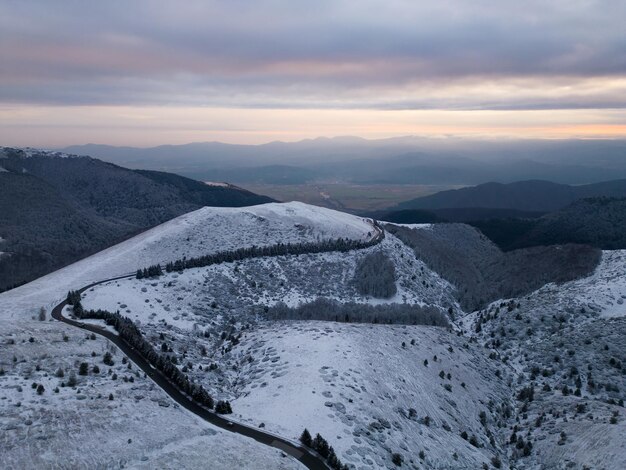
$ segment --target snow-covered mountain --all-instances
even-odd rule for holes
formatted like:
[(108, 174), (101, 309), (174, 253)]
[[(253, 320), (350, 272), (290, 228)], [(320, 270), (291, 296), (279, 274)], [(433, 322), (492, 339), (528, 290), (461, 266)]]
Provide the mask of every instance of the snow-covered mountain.
[(55, 152), (0, 147), (0, 235), (6, 239), (4, 251), (9, 254), (0, 261), (0, 291), (32, 280), (113, 245), (129, 237), (161, 223), (204, 206), (227, 206), (236, 207), (271, 202), (269, 198), (257, 195), (233, 186), (210, 186), (195, 180), (163, 172), (126, 169), (88, 157), (81, 157)]
[[(388, 231), (381, 242), (355, 250), (260, 257), (164, 273), (155, 278), (126, 278), (99, 284), (83, 293), (83, 308), (117, 310), (135, 322), (152, 346), (176, 360), (180, 369), (218, 399), (231, 401), (235, 420), (296, 441), (305, 427), (327, 439), (343, 462), (354, 468), (424, 468), (622, 468), (626, 463), (626, 451), (622, 442), (626, 361), (625, 252), (604, 252), (592, 275), (565, 283), (549, 284), (520, 298), (499, 300), (476, 312), (463, 312), (459, 303), (463, 285), (454, 285), (434, 263)], [(49, 312), (68, 292), (93, 282), (122, 275), (154, 264), (244, 248), (291, 243), (310, 244), (332, 239), (371, 240), (378, 228), (366, 219), (297, 202), (240, 208), (204, 208), (188, 213), (99, 253), (0, 296), (0, 366), (4, 372), (0, 379), (0, 425), (7, 434), (1, 445), (8, 462), (14, 467), (55, 465), (53, 449), (67, 448), (68, 467), (198, 467), (211, 459), (212, 468), (301, 468), (299, 463), (242, 436), (221, 431), (181, 410), (154, 384), (125, 363), (120, 352), (106, 341), (55, 321), (38, 321), (41, 306)], [(376, 310), (435, 312), (447, 318), (448, 327), (419, 324), (379, 324), (393, 319)], [(434, 231), (459, 259), (479, 243), (476, 238), (464, 244), (462, 229), (441, 227)], [(360, 275), (392, 270), (394, 288), (381, 297), (364, 290)], [(319, 317), (336, 321), (286, 319), (270, 320), (277, 304), (299, 316), (298, 307), (321, 299), (331, 304), (313, 304)], [(76, 375), (76, 387), (59, 387), (82, 362), (88, 363), (88, 375)], [(68, 428), (81, 435), (80, 446), (64, 438)], [(352, 313), (361, 310), (377, 317), (376, 323)], [(111, 351), (115, 365), (102, 364), (102, 356)], [(411, 230), (434, 230), (430, 225), (406, 227)], [(341, 309), (336, 305), (350, 305), (350, 319)], [(40, 396), (31, 383), (45, 386)], [(382, 263), (368, 271), (371, 259)], [(80, 453), (87, 445), (94, 452)]]

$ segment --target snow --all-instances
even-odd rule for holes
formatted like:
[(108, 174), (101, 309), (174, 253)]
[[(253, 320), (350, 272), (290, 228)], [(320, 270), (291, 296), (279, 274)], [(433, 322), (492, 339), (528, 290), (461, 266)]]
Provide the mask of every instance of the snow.
[(390, 224), (411, 229), (418, 229), (427, 230), (432, 228), (433, 224), (429, 223), (413, 224), (407, 224), (388, 222), (383, 222), (386, 223), (390, 223)]
[[(533, 455), (514, 463), (525, 468), (561, 468), (568, 461), (597, 468), (625, 468), (623, 408), (606, 400), (622, 396), (603, 387), (595, 398), (584, 385), (583, 397), (563, 396), (556, 389), (572, 377), (559, 373), (537, 377), (536, 396), (524, 414), (515, 411), (521, 405), (514, 397), (521, 386), (528, 384), (531, 366), (568, 372), (574, 364), (581, 372), (591, 365), (597, 383), (614, 383), (624, 390), (624, 375), (608, 365), (610, 357), (621, 358), (626, 320), (626, 251), (606, 251), (592, 276), (560, 285), (550, 284), (519, 300), (510, 311), (498, 300), (487, 308), (491, 317), (473, 339), (478, 312), (469, 313), (458, 322), (467, 335), (443, 328), (318, 322), (268, 322), (259, 317), (262, 308), (281, 301), (293, 306), (320, 296), (361, 303), (407, 302), (459, 309), (453, 297), (454, 288), (421, 263), (397, 238), (388, 233), (381, 244), (362, 250), (246, 260), (165, 274), (157, 279), (122, 279), (97, 286), (84, 293), (84, 307), (117, 310), (138, 322), (146, 338), (157, 346), (165, 340), (175, 353), (194, 365), (188, 375), (208, 388), (217, 399), (231, 399), (236, 419), (295, 440), (304, 428), (321, 433), (337, 451), (341, 459), (360, 468), (395, 468), (389, 456), (396, 451), (408, 461), (407, 468), (480, 468), (497, 453), (504, 459), (517, 450), (506, 444), (514, 424), (533, 438)], [(203, 207), (20, 288), (0, 294), (0, 365), (6, 372), (0, 379), (0, 448), (4, 466), (22, 468), (57, 466), (79, 467), (194, 468), (206, 466), (209, 455), (211, 468), (298, 468), (297, 462), (253, 441), (214, 428), (179, 408), (141, 374), (132, 383), (121, 380), (130, 374), (116, 349), (114, 370), (119, 380), (112, 380), (100, 357), (111, 346), (103, 339), (87, 340), (85, 333), (57, 322), (35, 320), (38, 307), (54, 305), (68, 290), (152, 264), (239, 247), (343, 237), (363, 240), (371, 236), (372, 225), (358, 217), (297, 202), (236, 209)], [(358, 260), (377, 249), (385, 252), (395, 264), (398, 292), (392, 299), (375, 299), (360, 295), (351, 283)], [(79, 387), (51, 391), (61, 381), (53, 374), (59, 366), (74, 371), (82, 361), (100, 365), (102, 373), (79, 378)], [(594, 419), (572, 412), (583, 399)], [(473, 447), (460, 433), (476, 434), (481, 447)], [(46, 392), (39, 397), (29, 384), (44, 383)], [(615, 409), (622, 413), (616, 426), (608, 422)], [(561, 431), (571, 436), (564, 445), (556, 445)], [(514, 410), (509, 422), (502, 411), (509, 406)], [(540, 414), (546, 415), (542, 427), (533, 425)], [(410, 224), (411, 228), (428, 229), (431, 224)], [(486, 412), (486, 426), (480, 422), (480, 412)], [(238, 341), (220, 335), (234, 333)], [(541, 390), (549, 382), (552, 391)]]
[(551, 296), (553, 303), (564, 304), (573, 300), (581, 304), (588, 305), (591, 310), (599, 312), (600, 316), (607, 318), (626, 316), (626, 250), (617, 250), (613, 251), (603, 251), (601, 261), (593, 274), (585, 278), (560, 285), (548, 284), (534, 294), (541, 297)]
[[(303, 469), (297, 461), (280, 457), (280, 452), (243, 437), (213, 427), (181, 408), (142, 374), (136, 375), (123, 364), (121, 353), (104, 338), (87, 339), (84, 332), (55, 321), (41, 322), (23, 318), (18, 322), (3, 325), (0, 331), (0, 366), (5, 372), (0, 378), (0, 452), (3, 468), (199, 468), (205, 466), (209, 455), (212, 468), (223, 470), (234, 468), (257, 469)], [(68, 380), (71, 370), (77, 371), (79, 362), (89, 362), (89, 376), (77, 375), (78, 387), (62, 387), (61, 382)], [(116, 365), (110, 367), (103, 364), (102, 357), (105, 351), (111, 351)], [(31, 386), (32, 382), (44, 385), (45, 391), (39, 396)], [(55, 374), (60, 367), (66, 372), (64, 378), (57, 378)], [(119, 376), (116, 381), (108, 373), (109, 369)], [(91, 372), (96, 363), (100, 368), (100, 373)], [(135, 380), (131, 383), (121, 379), (131, 376)]]
[[(625, 429), (624, 409), (621, 405), (626, 387), (626, 376), (623, 371), (626, 331), (626, 316), (623, 308), (625, 261), (626, 251), (603, 251), (600, 263), (592, 275), (582, 279), (558, 285), (550, 284), (522, 298), (495, 302), (482, 311), (469, 314), (462, 321), (464, 329), (505, 361), (518, 377), (511, 393), (515, 395), (532, 381), (535, 385), (535, 398), (517, 417), (518, 431), (533, 442), (532, 455), (523, 458), (524, 468), (626, 468), (626, 446), (622, 437)], [(482, 320), (480, 331), (476, 329), (479, 316)]]
[[(288, 242), (312, 242), (322, 239), (344, 237), (358, 239), (368, 239), (373, 226), (361, 218), (299, 203), (290, 203), (241, 208), (204, 208), (182, 216), (90, 257), (13, 290), (0, 294), (0, 366), (5, 372), (0, 377), (0, 452), (4, 466), (11, 468), (34, 468), (64, 466), (79, 468), (137, 467), (154, 468), (155, 464), (180, 468), (196, 468), (205, 465), (210, 455), (211, 468), (288, 469), (303, 468), (295, 460), (282, 457), (280, 452), (243, 437), (216, 429), (179, 408), (159, 389), (141, 375), (132, 383), (123, 382), (120, 377), (127, 373), (115, 348), (117, 381), (110, 380), (100, 359), (103, 352), (112, 346), (103, 339), (89, 340), (77, 329), (52, 321), (40, 322), (35, 320), (38, 309), (43, 306), (49, 311), (68, 291), (97, 280), (132, 272), (137, 268), (186, 256), (195, 256), (240, 247)], [(79, 391), (65, 387), (57, 394), (52, 390), (62, 382), (53, 374), (60, 366), (71, 371), (82, 361), (100, 364), (102, 373), (80, 378)], [(29, 387), (32, 382), (44, 383), (45, 391), (40, 397)], [(116, 397), (112, 402), (106, 398), (110, 392)]]
[[(34, 156), (43, 154), (56, 157), (67, 158), (73, 156), (77, 156), (75, 155), (67, 154), (59, 151), (55, 151), (45, 150), (29, 147), (25, 147), (21, 148), (18, 148), (17, 149), (22, 151), (25, 158), (30, 158)], [(0, 150), (8, 149), (11, 150), (15, 150), (16, 148), (8, 147), (0, 147)]]
[(68, 291), (91, 282), (134, 272), (137, 268), (159, 263), (163, 263), (184, 257), (193, 257), (242, 247), (271, 245), (280, 242), (313, 242), (325, 239), (346, 238), (364, 240), (370, 237), (372, 226), (365, 219), (336, 211), (296, 202), (284, 203), (273, 203), (243, 208), (227, 208), (205, 207), (176, 218), (60, 270), (0, 295), (0, 319), (20, 315), (24, 311), (33, 312), (42, 305), (49, 307), (57, 303)]
[(8, 172), (6, 169), (0, 166), (0, 173), (3, 172)]
[[(427, 461), (436, 462), (443, 468), (477, 468), (491, 459), (491, 451), (473, 448), (459, 436), (463, 430), (480, 436), (484, 431), (478, 420), (479, 411), (486, 410), (486, 401), (501, 402), (506, 395), (505, 383), (494, 376), (489, 361), (478, 350), (464, 348), (460, 339), (440, 328), (347, 324), (324, 322), (284, 322), (265, 325), (235, 347), (235, 353), (255, 358), (246, 372), (254, 377), (233, 404), (234, 413), (253, 424), (264, 422), (267, 428), (283, 435), (298, 436), (306, 426), (313, 433), (320, 432), (337, 449), (342, 460), (363, 468), (393, 468), (389, 452), (399, 452), (406, 458), (415, 458), (420, 450), (427, 449)], [(451, 380), (439, 378), (440, 370), (451, 373)], [(457, 462), (451, 459), (455, 449), (461, 456)], [(427, 425), (419, 421), (428, 415), (432, 421)], [(451, 393), (445, 390), (442, 384), (452, 384)], [(408, 418), (409, 408), (415, 409), (415, 417)], [(423, 366), (424, 358), (429, 360), (429, 366)], [(380, 430), (377, 421), (385, 428)]]
[[(158, 279), (128, 279), (113, 281), (93, 287), (83, 295), (83, 306), (89, 309), (119, 310), (125, 315), (143, 324), (165, 322), (178, 328), (190, 330), (195, 323), (202, 321), (213, 314), (211, 306), (215, 301), (220, 307), (227, 306), (230, 311), (240, 311), (260, 305), (272, 306), (278, 302), (283, 302), (292, 307), (312, 301), (321, 296), (339, 301), (371, 304), (404, 303), (422, 305), (437, 305), (444, 310), (451, 306), (458, 310), (453, 294), (454, 288), (414, 257), (410, 249), (393, 236), (388, 233), (381, 244), (367, 249), (343, 253), (327, 253), (254, 259), (186, 270), (181, 273), (166, 273)], [(358, 260), (375, 250), (383, 250), (392, 260), (396, 269), (397, 294), (389, 299), (378, 299), (359, 294), (351, 283)]]
[(217, 182), (205, 181), (204, 183), (209, 186), (220, 187), (230, 187), (232, 186), (228, 183), (224, 182)]

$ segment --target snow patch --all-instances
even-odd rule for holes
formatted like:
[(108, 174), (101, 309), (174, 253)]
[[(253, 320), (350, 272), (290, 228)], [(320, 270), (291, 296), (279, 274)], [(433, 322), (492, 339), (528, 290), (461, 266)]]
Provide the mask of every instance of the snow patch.
[(432, 229), (433, 225), (433, 224), (429, 223), (415, 224), (405, 224), (390, 222), (385, 222), (383, 223), (388, 223), (394, 225), (411, 229), (420, 229), (425, 230)]
[(550, 296), (555, 304), (565, 304), (573, 299), (581, 304), (589, 305), (594, 310), (599, 312), (601, 317), (609, 318), (626, 316), (626, 250), (615, 250), (613, 251), (603, 251), (601, 260), (594, 273), (585, 278), (560, 285), (550, 284), (537, 291), (536, 296)]

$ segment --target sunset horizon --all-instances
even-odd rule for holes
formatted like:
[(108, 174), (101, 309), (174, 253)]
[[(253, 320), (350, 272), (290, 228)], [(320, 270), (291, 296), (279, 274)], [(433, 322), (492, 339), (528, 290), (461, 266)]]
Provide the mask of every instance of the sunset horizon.
[(453, 0), (434, 4), (394, 2), (382, 6), (374, 2), (321, 2), (312, 10), (300, 3), (267, 2), (252, 10), (238, 3), (191, 2), (184, 10), (165, 2), (122, 4), (114, 1), (96, 5), (68, 1), (61, 4), (8, 2), (0, 6), (2, 73), (0, 77), (0, 138), (5, 145), (57, 147), (90, 142), (112, 145), (150, 146), (212, 140), (245, 144), (339, 135), (355, 135), (370, 139), (406, 135), (536, 139), (626, 139), (626, 59), (620, 30), (626, 7), (615, 2), (532, 2), (519, 5), (513, 2), (474, 2), (471, 7)]

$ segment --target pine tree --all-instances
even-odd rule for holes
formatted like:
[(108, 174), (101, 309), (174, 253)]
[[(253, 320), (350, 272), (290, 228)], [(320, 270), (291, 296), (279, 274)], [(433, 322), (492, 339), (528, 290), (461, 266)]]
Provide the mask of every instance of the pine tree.
[(398, 453), (393, 453), (392, 456), (392, 463), (393, 463), (397, 466), (402, 466), (403, 460), (402, 455)]
[(88, 363), (84, 362), (82, 362), (79, 367), (79, 371), (78, 374), (83, 376), (88, 375), (88, 367), (89, 367)]
[(215, 406), (215, 411), (220, 414), (230, 414), (232, 413), (232, 409), (230, 404), (229, 401), (225, 401), (219, 400)]
[(105, 365), (112, 366), (114, 365), (114, 361), (112, 360), (112, 356), (110, 352), (106, 351), (103, 357), (103, 362)]
[(76, 386), (77, 382), (76, 376), (73, 370), (72, 372), (71, 370), (67, 385), (70, 387), (72, 387)]
[(300, 437), (300, 442), (304, 445), (308, 447), (311, 447), (312, 443), (312, 437), (309, 431), (305, 428)]
[(329, 454), (329, 446), (327, 442), (318, 432), (312, 442), (312, 446), (322, 457), (327, 458)]

